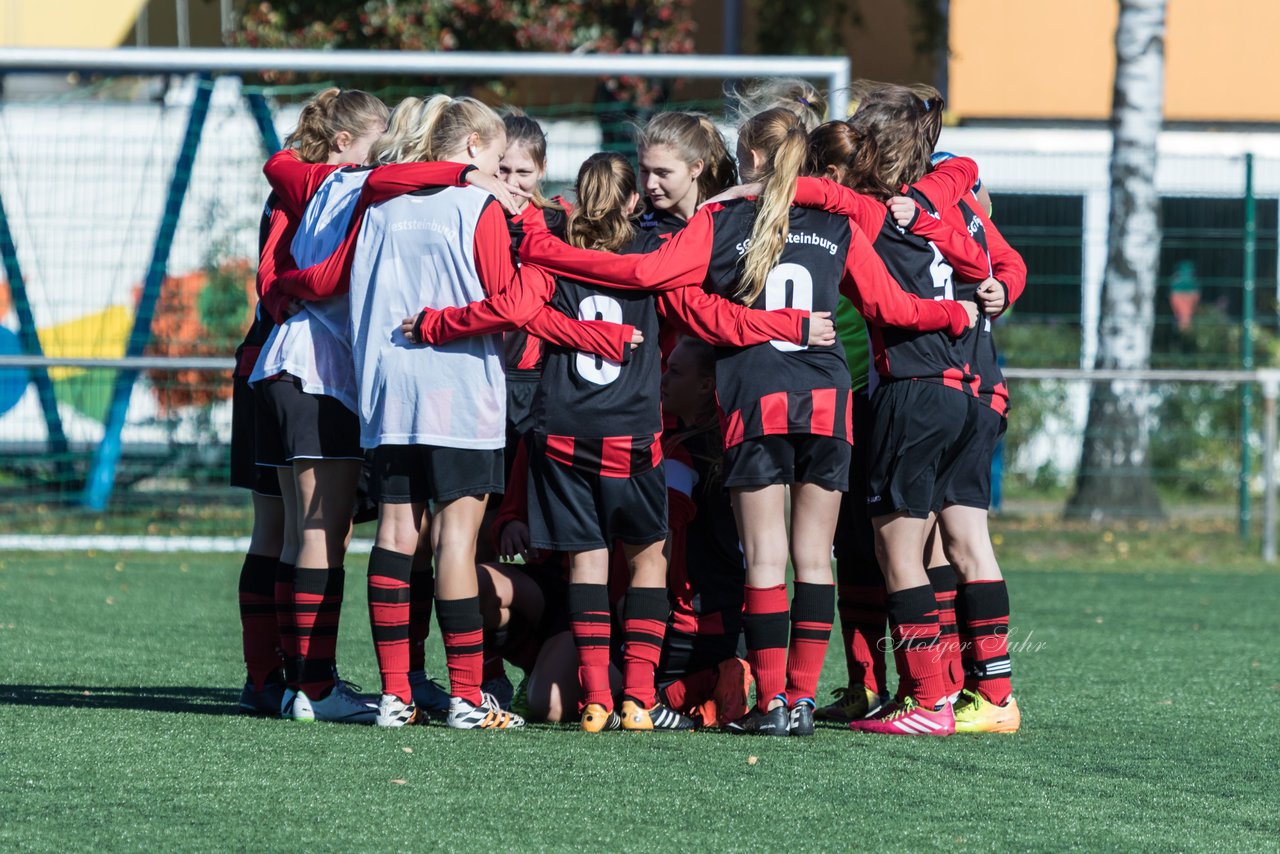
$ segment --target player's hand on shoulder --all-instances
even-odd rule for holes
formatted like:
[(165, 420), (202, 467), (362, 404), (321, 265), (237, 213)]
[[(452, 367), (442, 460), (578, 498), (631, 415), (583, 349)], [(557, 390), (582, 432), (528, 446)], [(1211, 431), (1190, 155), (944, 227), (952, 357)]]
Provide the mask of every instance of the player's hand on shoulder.
[(762, 183), (752, 182), (731, 187), (699, 205), (699, 209), (709, 204), (726, 202), (732, 200), (759, 196), (763, 188)]
[(465, 180), (473, 186), (488, 192), (494, 197), (505, 210), (514, 215), (519, 213), (525, 202), (518, 201), (518, 197), (527, 200), (533, 197), (529, 194), (512, 188), (495, 176), (473, 169), (466, 174)]
[(903, 196), (894, 196), (887, 203), (890, 213), (898, 225), (905, 228), (911, 224), (917, 214), (917, 204), (913, 199)]

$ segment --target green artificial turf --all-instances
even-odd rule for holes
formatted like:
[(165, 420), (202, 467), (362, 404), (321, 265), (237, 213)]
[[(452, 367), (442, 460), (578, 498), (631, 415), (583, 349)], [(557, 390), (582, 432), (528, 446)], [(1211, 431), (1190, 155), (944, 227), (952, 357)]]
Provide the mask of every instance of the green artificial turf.
[[(1244, 569), (1224, 571), (1173, 563), (1142, 571), (1009, 567), (1016, 686), (1025, 728), (1015, 736), (891, 739), (822, 728), (813, 739), (736, 738), (718, 734), (586, 734), (546, 725), (505, 733), (451, 732), (441, 726), (392, 731), (242, 718), (232, 713), (242, 680), (236, 600), (237, 560), (229, 556), (37, 555), (0, 553), (0, 849), (293, 850), (590, 850), (663, 851), (887, 849), (1277, 849), (1280, 729), (1276, 626), (1280, 573)], [(363, 557), (350, 562), (340, 654), (344, 675), (376, 691), (377, 682), (363, 595)], [(822, 682), (823, 695), (842, 681), (843, 663), (833, 643)], [(437, 644), (429, 655), (437, 671), (443, 668)]]

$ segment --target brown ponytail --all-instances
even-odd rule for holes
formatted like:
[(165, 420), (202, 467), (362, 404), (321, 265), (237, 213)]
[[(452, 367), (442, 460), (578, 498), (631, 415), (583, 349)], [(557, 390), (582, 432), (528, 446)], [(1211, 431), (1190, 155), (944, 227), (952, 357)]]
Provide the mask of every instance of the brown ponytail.
[(936, 89), (922, 84), (912, 87), (889, 84), (880, 84), (865, 92), (849, 124), (857, 139), (858, 153), (854, 160), (849, 183), (855, 190), (883, 199), (897, 194), (902, 186), (916, 182), (931, 169), (930, 158), (940, 134), (944, 101)]
[(628, 202), (637, 192), (636, 176), (630, 162), (618, 152), (600, 152), (590, 156), (581, 166), (577, 177), (576, 190), (577, 203), (568, 214), (566, 225), (566, 242), (575, 247), (608, 251), (619, 251), (634, 238), (635, 230), (628, 211)]
[(361, 90), (343, 90), (333, 87), (316, 94), (304, 106), (299, 116), (297, 127), (287, 137), (284, 144), (286, 148), (295, 148), (303, 162), (323, 163), (336, 148), (336, 137), (344, 131), (355, 137), (361, 136), (376, 126), (386, 124), (389, 112), (381, 100)]
[(739, 131), (739, 145), (749, 150), (766, 154), (769, 160), (755, 179), (763, 184), (757, 213), (749, 245), (745, 255), (743, 274), (734, 296), (745, 305), (752, 305), (763, 291), (769, 273), (777, 263), (785, 246), (789, 228), (790, 207), (795, 198), (796, 180), (805, 165), (808, 145), (808, 137), (797, 114), (785, 108), (774, 108), (759, 114), (746, 122)]

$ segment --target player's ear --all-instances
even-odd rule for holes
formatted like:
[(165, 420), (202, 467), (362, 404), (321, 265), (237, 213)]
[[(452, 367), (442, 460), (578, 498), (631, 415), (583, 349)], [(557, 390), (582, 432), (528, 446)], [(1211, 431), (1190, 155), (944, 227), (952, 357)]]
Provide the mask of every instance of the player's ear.
[(340, 153), (344, 152), (351, 147), (354, 141), (354, 137), (350, 132), (343, 130), (336, 134), (333, 141), (333, 149)]
[(694, 180), (697, 180), (705, 168), (705, 161), (699, 158), (691, 167), (691, 175)]
[(625, 212), (627, 216), (631, 216), (638, 205), (640, 197), (638, 193), (633, 192), (629, 196), (627, 203), (625, 207)]

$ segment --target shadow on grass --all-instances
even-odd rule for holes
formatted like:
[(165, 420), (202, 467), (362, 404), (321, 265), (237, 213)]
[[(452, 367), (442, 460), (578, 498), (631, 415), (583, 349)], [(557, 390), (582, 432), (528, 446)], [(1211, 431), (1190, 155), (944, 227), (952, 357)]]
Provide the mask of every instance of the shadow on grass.
[(128, 686), (24, 685), (0, 685), (0, 706), (45, 706), (59, 708), (94, 709), (128, 709), (146, 711), (201, 714), (218, 716), (238, 714), (239, 690), (229, 689), (181, 686)]

